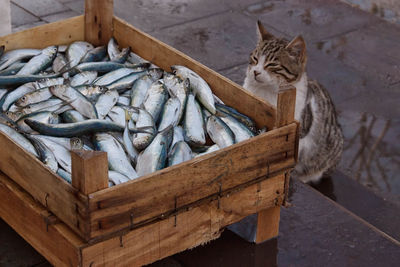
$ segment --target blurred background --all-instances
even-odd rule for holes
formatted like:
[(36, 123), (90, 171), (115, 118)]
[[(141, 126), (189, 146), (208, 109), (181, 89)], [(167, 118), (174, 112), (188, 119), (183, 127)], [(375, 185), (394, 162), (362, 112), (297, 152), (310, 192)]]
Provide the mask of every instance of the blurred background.
[[(154, 265), (161, 266), (251, 266), (332, 265), (361, 266), (392, 265), (400, 260), (400, 52), (400, 0), (281, 0), (269, 1), (249, 0), (114, 0), (114, 11), (116, 15), (133, 25), (181, 51), (239, 84), (243, 82), (249, 54), (256, 44), (256, 21), (260, 20), (268, 31), (279, 37), (290, 39), (301, 34), (307, 42), (308, 66), (308, 77), (317, 80), (327, 88), (335, 104), (345, 137), (345, 149), (342, 160), (336, 172), (315, 185), (305, 185), (292, 180), (290, 201), (293, 207), (281, 210), (280, 238), (256, 246), (245, 242), (228, 231), (224, 232), (221, 238), (206, 246), (176, 255)], [(0, 30), (15, 32), (84, 13), (84, 0), (11, 0), (11, 28), (4, 24)], [(2, 221), (0, 221), (0, 242), (8, 245), (0, 247), (0, 266), (45, 266), (49, 264)]]

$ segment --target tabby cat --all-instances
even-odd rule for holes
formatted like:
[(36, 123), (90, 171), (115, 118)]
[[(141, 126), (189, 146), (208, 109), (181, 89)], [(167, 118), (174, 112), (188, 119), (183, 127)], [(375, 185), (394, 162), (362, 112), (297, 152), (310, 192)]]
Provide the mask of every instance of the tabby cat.
[(296, 89), (295, 118), (300, 124), (299, 160), (291, 176), (296, 177), (305, 182), (317, 182), (326, 173), (334, 169), (340, 159), (343, 148), (343, 137), (341, 129), (338, 123), (334, 105), (327, 90), (317, 82), (308, 79), (305, 70), (307, 58), (305, 42), (301, 36), (296, 37), (290, 42), (275, 37), (266, 31), (262, 24), (258, 21), (258, 45), (250, 55), (250, 59), (243, 87), (249, 91), (273, 104), (277, 104), (277, 94), (281, 85), (293, 85)]

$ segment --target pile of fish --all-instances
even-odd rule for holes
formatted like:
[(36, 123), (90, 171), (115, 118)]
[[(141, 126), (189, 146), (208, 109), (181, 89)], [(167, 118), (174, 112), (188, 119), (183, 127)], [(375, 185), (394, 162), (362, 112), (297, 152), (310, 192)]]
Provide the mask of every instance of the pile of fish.
[(186, 67), (176, 65), (171, 67), (172, 73), (166, 72), (135, 54), (128, 48), (120, 49), (113, 37), (106, 46), (95, 47), (89, 43), (81, 41), (75, 42), (67, 46), (51, 46), (44, 49), (18, 49), (4, 52), (4, 47), (0, 47), (0, 131), (38, 158), (49, 168), (67, 181), (71, 183), (71, 150), (78, 149), (106, 151), (108, 156), (110, 186), (128, 181), (172, 165), (177, 164), (250, 138), (256, 135), (256, 129), (253, 120), (226, 105), (213, 94), (210, 87), (198, 74)]

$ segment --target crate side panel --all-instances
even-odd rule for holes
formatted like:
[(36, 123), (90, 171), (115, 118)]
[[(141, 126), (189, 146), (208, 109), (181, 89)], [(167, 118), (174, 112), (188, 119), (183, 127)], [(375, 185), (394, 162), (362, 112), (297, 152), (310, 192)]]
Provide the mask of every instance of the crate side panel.
[(36, 202), (29, 194), (3, 174), (0, 173), (0, 194), (3, 198), (0, 202), (0, 217), (4, 220), (42, 255), (55, 266), (79, 266), (80, 262), (80, 254), (79, 249), (84, 243), (69, 229), (65, 225), (61, 223), (46, 226), (45, 218), (42, 214), (49, 214), (44, 207)]
[(92, 224), (92, 237), (100, 236), (109, 233), (128, 227), (133, 219), (137, 223), (143, 222), (152, 218), (192, 203), (220, 192), (249, 182), (259, 177), (275, 172), (283, 172), (294, 165), (294, 159), (296, 123), (264, 134), (205, 156), (168, 168), (127, 183), (91, 194), (89, 198)]
[(51, 211), (59, 218), (79, 234), (83, 235), (84, 226), (88, 223), (87, 212), (88, 205), (87, 197), (82, 195), (68, 183), (63, 180), (46, 167), (39, 160), (12, 141), (9, 137), (0, 132), (0, 145), (2, 149), (0, 152), (0, 170), (4, 173), (25, 190), (34, 198)]
[(250, 186), (242, 190), (223, 197), (219, 200), (214, 200), (191, 209), (187, 211), (158, 222), (138, 228), (127, 233), (84, 248), (82, 252), (83, 266), (117, 266), (121, 265), (138, 266), (145, 265), (187, 249), (192, 248), (218, 238), (223, 228), (228, 225), (238, 221), (251, 214), (280, 204), (284, 197), (284, 176), (280, 175)]
[(175, 65), (183, 65), (188, 67), (198, 73), (201, 77), (205, 79), (212, 89), (215, 94), (224, 101), (224, 103), (235, 108), (240, 112), (254, 119), (260, 128), (266, 126), (271, 130), (274, 125), (276, 114), (275, 108), (268, 103), (245, 90), (240, 86), (202, 64), (192, 59), (181, 52), (141, 31), (133, 27), (120, 19), (114, 17), (114, 36), (122, 47), (130, 46), (134, 52), (164, 69), (170, 72), (170, 66)]
[(10, 50), (22, 48), (44, 48), (48, 46), (55, 45), (69, 44), (74, 41), (84, 40), (84, 29), (83, 25), (84, 20), (83, 16), (77, 16), (69, 19), (47, 24), (29, 29), (23, 31), (0, 37), (0, 45), (5, 45), (5, 50)]

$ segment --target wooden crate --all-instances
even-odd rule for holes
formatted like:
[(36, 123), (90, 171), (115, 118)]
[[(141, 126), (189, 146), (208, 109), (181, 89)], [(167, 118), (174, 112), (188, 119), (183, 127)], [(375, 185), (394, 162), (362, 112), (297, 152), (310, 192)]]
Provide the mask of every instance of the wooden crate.
[[(100, 265), (126, 262), (138, 264), (145, 264), (208, 241), (217, 237), (223, 228), (251, 214), (258, 213), (256, 242), (260, 242), (278, 235), (279, 211), (288, 190), (288, 174), (297, 161), (298, 137), (298, 123), (294, 121), (295, 88), (282, 88), (275, 107), (252, 95), (236, 84), (173, 48), (144, 33), (112, 15), (113, 0), (85, 0), (85, 15), (37, 27), (0, 38), (0, 43), (5, 45), (7, 50), (26, 47), (41, 48), (56, 44), (66, 44), (79, 40), (86, 40), (96, 45), (105, 44), (113, 35), (122, 47), (130, 46), (134, 52), (166, 70), (170, 70), (171, 65), (184, 65), (194, 70), (208, 82), (215, 94), (227, 104), (254, 119), (259, 127), (267, 126), (271, 130), (248, 140), (209, 154), (153, 173), (108, 189), (107, 158), (105, 152), (88, 152), (76, 151), (72, 153), (72, 185), (67, 183), (5, 135), (0, 134), (0, 170), (62, 222), (57, 229), (63, 229), (60, 239), (65, 240), (77, 255), (74, 259), (83, 267), (93, 262)], [(16, 230), (54, 264), (66, 259), (53, 260), (30, 240), (27, 229), (11, 224)], [(18, 207), (12, 212), (2, 212), (1, 217), (8, 222), (14, 222), (16, 217), (28, 212)], [(19, 188), (21, 207), (27, 199)], [(38, 210), (31, 205), (25, 204), (32, 208), (30, 216), (35, 217)], [(3, 194), (15, 195), (11, 189)], [(50, 234), (45, 238), (52, 238)]]

